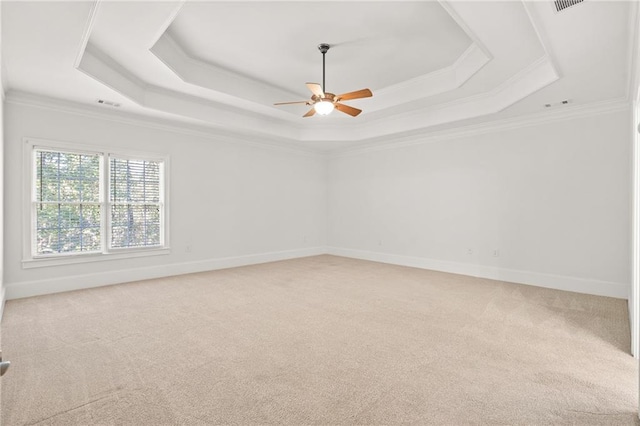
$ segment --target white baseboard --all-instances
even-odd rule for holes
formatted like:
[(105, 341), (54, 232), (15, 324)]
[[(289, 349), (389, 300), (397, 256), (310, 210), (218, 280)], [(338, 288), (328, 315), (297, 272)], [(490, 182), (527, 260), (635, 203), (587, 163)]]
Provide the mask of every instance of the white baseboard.
[(5, 283), (7, 300), (29, 297), (34, 296), (96, 287), (135, 281), (199, 272), (257, 264), (324, 254), (326, 252), (324, 247), (309, 248), (231, 257), (202, 260), (182, 263), (161, 265), (80, 275), (60, 277), (42, 280), (14, 283)]
[(629, 299), (629, 285), (619, 283), (526, 271), (515, 270), (463, 263), (334, 247), (314, 247), (310, 248), (213, 259), (121, 270), (16, 283), (6, 283), (2, 291), (2, 300), (7, 300), (135, 281), (263, 263), (326, 254), (452, 273), (575, 292), (625, 299)]
[(629, 298), (629, 285), (624, 283), (608, 282), (569, 276), (565, 276), (534, 272), (499, 268), (481, 265), (438, 260), (351, 249), (328, 247), (326, 253), (334, 255), (399, 265), (484, 278), (567, 291), (625, 299)]

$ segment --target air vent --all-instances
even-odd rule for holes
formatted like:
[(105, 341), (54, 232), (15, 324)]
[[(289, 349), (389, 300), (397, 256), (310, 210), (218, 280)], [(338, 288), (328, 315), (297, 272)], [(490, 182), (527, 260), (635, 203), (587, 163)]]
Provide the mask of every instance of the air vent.
[(121, 104), (114, 102), (106, 100), (100, 99), (98, 99), (97, 102), (99, 104), (114, 107), (116, 108), (121, 106)]
[(565, 106), (571, 103), (572, 102), (570, 99), (566, 99), (558, 102), (552, 103), (548, 103), (544, 104), (544, 107), (547, 108), (557, 107), (561, 106)]
[(554, 3), (556, 11), (556, 12), (560, 12), (566, 9), (576, 5), (583, 2), (585, 0), (555, 0)]

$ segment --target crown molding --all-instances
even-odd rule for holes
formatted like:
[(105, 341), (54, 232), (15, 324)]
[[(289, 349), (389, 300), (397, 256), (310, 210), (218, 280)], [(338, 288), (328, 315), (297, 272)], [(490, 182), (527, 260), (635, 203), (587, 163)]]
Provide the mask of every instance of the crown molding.
[(38, 108), (57, 112), (61, 112), (94, 119), (106, 120), (117, 123), (137, 126), (157, 130), (210, 139), (220, 142), (235, 144), (240, 143), (250, 146), (273, 149), (295, 153), (322, 157), (326, 155), (324, 151), (301, 145), (298, 141), (282, 138), (271, 138), (258, 133), (247, 132), (243, 133), (193, 124), (157, 119), (137, 114), (106, 110), (93, 106), (39, 95), (31, 93), (10, 90), (6, 96), (6, 103), (11, 104)]
[(529, 2), (522, 0), (522, 4), (530, 22), (543, 49), (549, 61), (559, 79), (562, 75), (556, 58), (549, 46), (550, 46), (549, 38), (547, 34), (543, 29), (543, 27), (540, 23), (540, 19), (537, 13)]
[(88, 43), (78, 64), (76, 69), (127, 98), (140, 105), (144, 102), (145, 92), (147, 88), (147, 84), (136, 76), (131, 73), (107, 54), (90, 43)]
[(87, 18), (87, 22), (81, 38), (80, 43), (74, 64), (74, 68), (78, 68), (88, 44), (93, 28), (96, 18), (99, 7), (102, 0), (95, 0), (92, 4)]
[(150, 50), (166, 32), (169, 27), (173, 22), (181, 11), (185, 4), (186, 4), (187, 0), (178, 0), (177, 2), (178, 4), (162, 25), (159, 28), (156, 34), (153, 38), (153, 41), (149, 49)]
[[(258, 113), (244, 111), (238, 108), (175, 92), (170, 90), (148, 85), (131, 74), (111, 58), (89, 43), (78, 69), (142, 106), (170, 113), (186, 116), (221, 126), (231, 123), (242, 123), (244, 127), (256, 128), (271, 137), (280, 137), (309, 142), (321, 141), (325, 139), (337, 140), (335, 135), (340, 135), (340, 140), (363, 141), (379, 135), (391, 135), (404, 131), (408, 128), (423, 128), (493, 113), (503, 109), (554, 81), (559, 77), (545, 55), (514, 75), (497, 87), (488, 92), (400, 115), (386, 117), (380, 120), (353, 126), (309, 127), (297, 126), (290, 122), (273, 120)], [(211, 121), (212, 116), (216, 118), (216, 122)]]
[[(388, 138), (412, 131), (423, 133), (433, 126), (489, 115), (503, 110), (534, 92), (556, 81), (558, 77), (548, 57), (544, 55), (490, 91), (445, 103), (430, 106), (405, 113), (387, 117), (359, 125), (354, 132), (361, 137), (357, 140), (362, 142), (376, 140), (381, 137)], [(303, 129), (301, 133), (304, 140), (308, 138), (318, 138), (309, 140), (322, 140), (322, 136), (329, 135), (327, 131), (309, 130)]]
[[(89, 41), (77, 69), (143, 107), (199, 121), (203, 127), (225, 128), (232, 133), (249, 133), (301, 142), (345, 141), (365, 143), (374, 138), (390, 137), (412, 131), (426, 130), (430, 127), (498, 112), (556, 80), (558, 75), (552, 60), (546, 55), (525, 67), (489, 91), (448, 102), (409, 109), (411, 103), (406, 103), (407, 99), (419, 102), (434, 94), (460, 87), (493, 59), (487, 49), (458, 11), (456, 4), (441, 1), (441, 5), (473, 42), (452, 65), (446, 68), (379, 91), (372, 101), (370, 112), (376, 109), (377, 99), (387, 98), (386, 106), (378, 111), (388, 114), (365, 114), (357, 121), (341, 121), (337, 119), (317, 123), (304, 122), (289, 113), (272, 108), (254, 97), (274, 97), (283, 89), (268, 87), (254, 79), (233, 74), (229, 71), (193, 58), (173, 39), (168, 28), (185, 4), (181, 1), (167, 16), (162, 26), (164, 30), (150, 49), (151, 53), (178, 77), (188, 83), (212, 89), (210, 99), (148, 84)], [(217, 90), (201, 83), (205, 80), (211, 82), (212, 76), (217, 77), (214, 86), (219, 86), (223, 80), (241, 94), (236, 98)], [(400, 98), (406, 107), (392, 111)], [(92, 12), (93, 17), (99, 14), (97, 5)]]
[[(258, 105), (245, 105), (253, 108), (258, 112), (266, 114), (275, 108), (270, 105), (266, 110), (264, 105), (269, 104), (273, 98), (299, 97), (299, 94), (285, 88), (267, 83), (249, 76), (239, 74), (193, 56), (167, 30), (149, 51), (173, 73), (184, 82), (249, 101)], [(459, 88), (490, 61), (491, 57), (475, 43), (471, 43), (467, 49), (449, 66), (376, 90), (376, 97), (369, 101), (367, 110), (370, 112), (382, 110), (415, 100), (424, 98)], [(478, 39), (469, 29), (460, 27), (473, 41)], [(299, 117), (292, 112), (286, 115), (296, 119)], [(454, 12), (445, 9), (449, 14)]]
[(264, 148), (270, 148), (319, 157), (337, 157), (398, 148), (520, 128), (570, 120), (578, 118), (624, 111), (630, 111), (631, 105), (627, 98), (622, 98), (582, 105), (573, 105), (560, 109), (495, 120), (488, 122), (433, 132), (423, 129), (402, 134), (367, 139), (355, 146), (335, 149), (328, 151), (301, 145), (299, 141), (268, 138), (260, 134), (246, 133), (244, 134), (201, 126), (156, 119), (135, 114), (104, 110), (93, 106), (17, 91), (9, 91), (6, 96), (6, 103), (68, 113), (89, 118), (106, 120), (114, 122), (210, 139), (220, 142), (237, 143)]
[(334, 150), (329, 153), (330, 158), (356, 155), (364, 153), (394, 149), (484, 134), (504, 131), (571, 120), (579, 118), (626, 111), (630, 111), (631, 104), (625, 97), (582, 105), (573, 105), (560, 109), (540, 112), (495, 120), (483, 123), (464, 126), (434, 132), (424, 131), (409, 132), (403, 135), (392, 136), (393, 141), (388, 141), (389, 137), (371, 139), (365, 144)]
[[(156, 58), (181, 80), (187, 83), (219, 93), (239, 98), (252, 104), (243, 103), (247, 107), (251, 107), (266, 115), (274, 115), (272, 106), (266, 107), (264, 103), (274, 99), (300, 96), (294, 92), (251, 77), (233, 72), (225, 68), (192, 56), (187, 51), (183, 46), (179, 44), (167, 30), (149, 50)], [(286, 116), (292, 116), (288, 112)]]
[(474, 75), (490, 62), (491, 58), (484, 53), (476, 44), (472, 43), (458, 58), (454, 63), (446, 67), (393, 85), (377, 90), (375, 98), (368, 105), (367, 112), (384, 111), (389, 108), (420, 99), (422, 99), (457, 89), (465, 83)]
[(238, 123), (236, 130), (242, 134), (244, 128), (256, 128), (269, 137), (279, 137), (293, 139), (297, 139), (298, 126), (288, 123), (284, 125), (285, 121), (250, 111), (246, 111), (236, 107), (181, 93), (147, 84), (136, 76), (132, 74), (112, 58), (95, 46), (89, 43), (86, 48), (78, 69), (87, 75), (141, 106), (161, 111), (184, 116), (199, 120), (214, 126), (227, 126), (231, 123)]
[(440, 5), (451, 17), (455, 22), (470, 38), (473, 42), (482, 52), (490, 61), (493, 57), (490, 51), (482, 41), (462, 18), (458, 12), (454, 9), (453, 5), (454, 1), (452, 0), (437, 0)]

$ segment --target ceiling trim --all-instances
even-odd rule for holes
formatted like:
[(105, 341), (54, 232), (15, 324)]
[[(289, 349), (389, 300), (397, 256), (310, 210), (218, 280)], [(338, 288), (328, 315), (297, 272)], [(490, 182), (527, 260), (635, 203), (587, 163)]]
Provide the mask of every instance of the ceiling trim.
[(389, 136), (370, 138), (355, 146), (334, 149), (329, 151), (301, 145), (299, 141), (265, 137), (261, 134), (244, 134), (185, 123), (157, 119), (135, 114), (106, 110), (96, 107), (19, 91), (9, 90), (6, 96), (6, 103), (68, 113), (89, 118), (106, 120), (115, 122), (210, 139), (231, 144), (242, 143), (251, 146), (271, 148), (284, 151), (330, 158), (404, 147), (469, 136), (534, 126), (592, 116), (631, 110), (631, 105), (626, 97), (588, 104), (567, 106), (560, 109), (549, 110), (476, 124), (458, 127), (435, 132), (431, 132), (421, 129), (393, 136), (393, 141), (389, 141)]
[(84, 54), (92, 32), (101, 0), (95, 0), (92, 4), (87, 18), (87, 22), (81, 38), (80, 43), (74, 64), (74, 68), (78, 68)]
[(479, 39), (475, 33), (450, 4), (453, 0), (445, 1), (447, 0), (437, 0), (440, 5), (452, 18), (456, 23), (471, 39), (475, 45), (481, 49), (484, 54), (489, 60), (494, 59), (491, 53), (484, 43)]
[(20, 91), (8, 90), (5, 103), (67, 113), (88, 118), (106, 120), (122, 124), (133, 125), (152, 129), (205, 138), (232, 144), (241, 143), (251, 146), (281, 150), (302, 154), (317, 156), (326, 156), (326, 151), (302, 145), (297, 141), (280, 138), (270, 138), (262, 134), (252, 133), (242, 133), (220, 129), (211, 128), (194, 124), (163, 120), (130, 113), (102, 109), (98, 107)]
[(549, 47), (549, 38), (547, 34), (540, 23), (540, 19), (537, 13), (531, 5), (527, 1), (522, 1), (523, 6), (539, 41), (544, 50), (546, 56), (548, 57), (551, 64), (559, 78), (562, 76), (557, 60), (553, 52)]
[(229, 127), (229, 123), (242, 123), (232, 129), (239, 133), (246, 132), (245, 128), (256, 128), (268, 136), (285, 138), (305, 142), (330, 140), (335, 141), (364, 141), (380, 135), (387, 136), (392, 134), (480, 116), (498, 112), (538, 90), (555, 81), (559, 78), (548, 56), (543, 56), (515, 74), (491, 91), (441, 104), (350, 126), (310, 126), (305, 128), (283, 120), (274, 120), (257, 113), (247, 112), (235, 107), (149, 85), (140, 80), (111, 58), (89, 43), (86, 49), (78, 69), (140, 105), (166, 112), (195, 118), (216, 127)]
[(147, 85), (144, 81), (132, 74), (121, 65), (99, 49), (88, 42), (81, 60), (76, 68), (83, 73), (122, 95), (141, 105), (144, 105), (144, 95)]
[(274, 136), (297, 139), (298, 127), (289, 123), (282, 125), (284, 121), (245, 111), (229, 105), (217, 103), (203, 98), (187, 95), (147, 84), (131, 73), (106, 54), (89, 42), (77, 70), (79, 70), (139, 105), (149, 108), (195, 118), (217, 127), (233, 127), (241, 134), (245, 128), (258, 128), (269, 136)]
[(394, 140), (390, 142), (382, 138), (370, 139), (367, 143), (341, 149), (336, 149), (329, 152), (329, 157), (338, 157), (411, 146), (483, 134), (541, 125), (597, 115), (609, 114), (617, 112), (630, 111), (631, 105), (625, 97), (606, 101), (596, 102), (588, 104), (567, 106), (561, 109), (549, 110), (477, 124), (458, 127), (450, 129), (434, 132), (417, 131), (398, 136), (394, 136)]
[(185, 4), (186, 4), (187, 0), (179, 0), (179, 4), (174, 10), (167, 18), (163, 24), (159, 27), (158, 31), (154, 37), (151, 46), (155, 45), (158, 41), (166, 32), (168, 28), (178, 15), (181, 11)]
[[(405, 103), (454, 90), (460, 87), (489, 62), (491, 58), (484, 53), (482, 49), (475, 44), (471, 44), (454, 63), (446, 67), (400, 83), (376, 90), (376, 96), (373, 103), (370, 102), (367, 108), (367, 112), (381, 111)], [(379, 104), (384, 104), (386, 108), (379, 108)]]
[[(276, 99), (292, 97), (296, 98), (300, 96), (292, 91), (266, 83), (248, 76), (238, 74), (226, 69), (190, 56), (182, 46), (168, 33), (164, 33), (150, 49), (151, 53), (174, 74), (184, 82), (230, 96), (239, 97), (255, 105), (245, 105), (252, 108), (257, 112), (267, 115), (276, 115), (271, 111), (275, 109), (271, 105), (267, 106), (260, 103), (260, 98), (271, 99)], [(285, 115), (279, 109), (277, 115)], [(224, 87), (220, 87), (222, 81)]]
[[(351, 141), (366, 142), (379, 137), (387, 137), (414, 131), (427, 131), (431, 126), (497, 113), (557, 80), (561, 76), (548, 48), (545, 35), (531, 12), (525, 5), (525, 11), (545, 54), (489, 91), (448, 102), (402, 112), (400, 107), (381, 117), (381, 109), (370, 116), (370, 109), (357, 121), (333, 121), (326, 123), (304, 121), (290, 113), (248, 100), (235, 99), (233, 105), (199, 96), (190, 95), (148, 84), (134, 75), (130, 71), (89, 42), (77, 68), (81, 71), (141, 106), (202, 122), (201, 127), (243, 134), (256, 134), (269, 138), (281, 138), (296, 142)], [(455, 10), (455, 4), (440, 0), (440, 4), (474, 42), (451, 66), (377, 92), (376, 98), (385, 96), (385, 90), (394, 89), (420, 100), (424, 98), (424, 86), (419, 91), (415, 89), (417, 82), (424, 85), (428, 79), (439, 80), (435, 86), (447, 87), (451, 90), (460, 86), (491, 61), (492, 55)], [(200, 85), (177, 68), (189, 64), (204, 67), (194, 72), (201, 78), (210, 78), (211, 68), (216, 66), (190, 57), (171, 37), (166, 30), (182, 8), (185, 0), (182, 0), (165, 21), (164, 30), (149, 51), (185, 82)], [(265, 87), (257, 81), (246, 76), (230, 75), (230, 71), (215, 67), (244, 91), (248, 85)], [(94, 20), (96, 7), (91, 15)]]
[[(437, 125), (486, 115), (498, 112), (538, 90), (556, 81), (558, 77), (552, 64), (547, 56), (542, 56), (527, 67), (519, 71), (501, 84), (490, 91), (442, 104), (433, 105), (428, 107), (360, 124), (355, 128), (353, 133), (357, 138), (347, 139), (344, 133), (342, 140), (370, 140), (380, 136), (388, 137), (394, 134), (400, 134), (404, 132), (422, 129)], [(301, 130), (301, 141), (313, 141), (334, 140), (330, 137), (337, 129), (324, 126), (321, 128), (317, 127)]]
[[(150, 50), (166, 67), (183, 81), (190, 84), (228, 95), (232, 95), (257, 104), (253, 108), (256, 112), (267, 113), (275, 108), (271, 105), (264, 105), (264, 99), (297, 98), (299, 94), (282, 87), (267, 83), (249, 76), (239, 74), (192, 56), (166, 31)], [(491, 57), (479, 46), (472, 43), (451, 65), (393, 85), (376, 90), (375, 98), (368, 105), (367, 112), (378, 111), (459, 88), (490, 61)], [(294, 119), (299, 119), (298, 111), (288, 110), (287, 115)], [(468, 28), (464, 30), (470, 38), (477, 39)]]

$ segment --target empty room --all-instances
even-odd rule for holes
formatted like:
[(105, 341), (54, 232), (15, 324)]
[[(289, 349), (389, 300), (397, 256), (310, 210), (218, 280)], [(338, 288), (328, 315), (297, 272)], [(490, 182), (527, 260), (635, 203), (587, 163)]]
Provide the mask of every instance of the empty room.
[(397, 425), (639, 425), (640, 191), (640, 3), (632, 0), (443, 1), (0, 1), (0, 423), (4, 425)]

